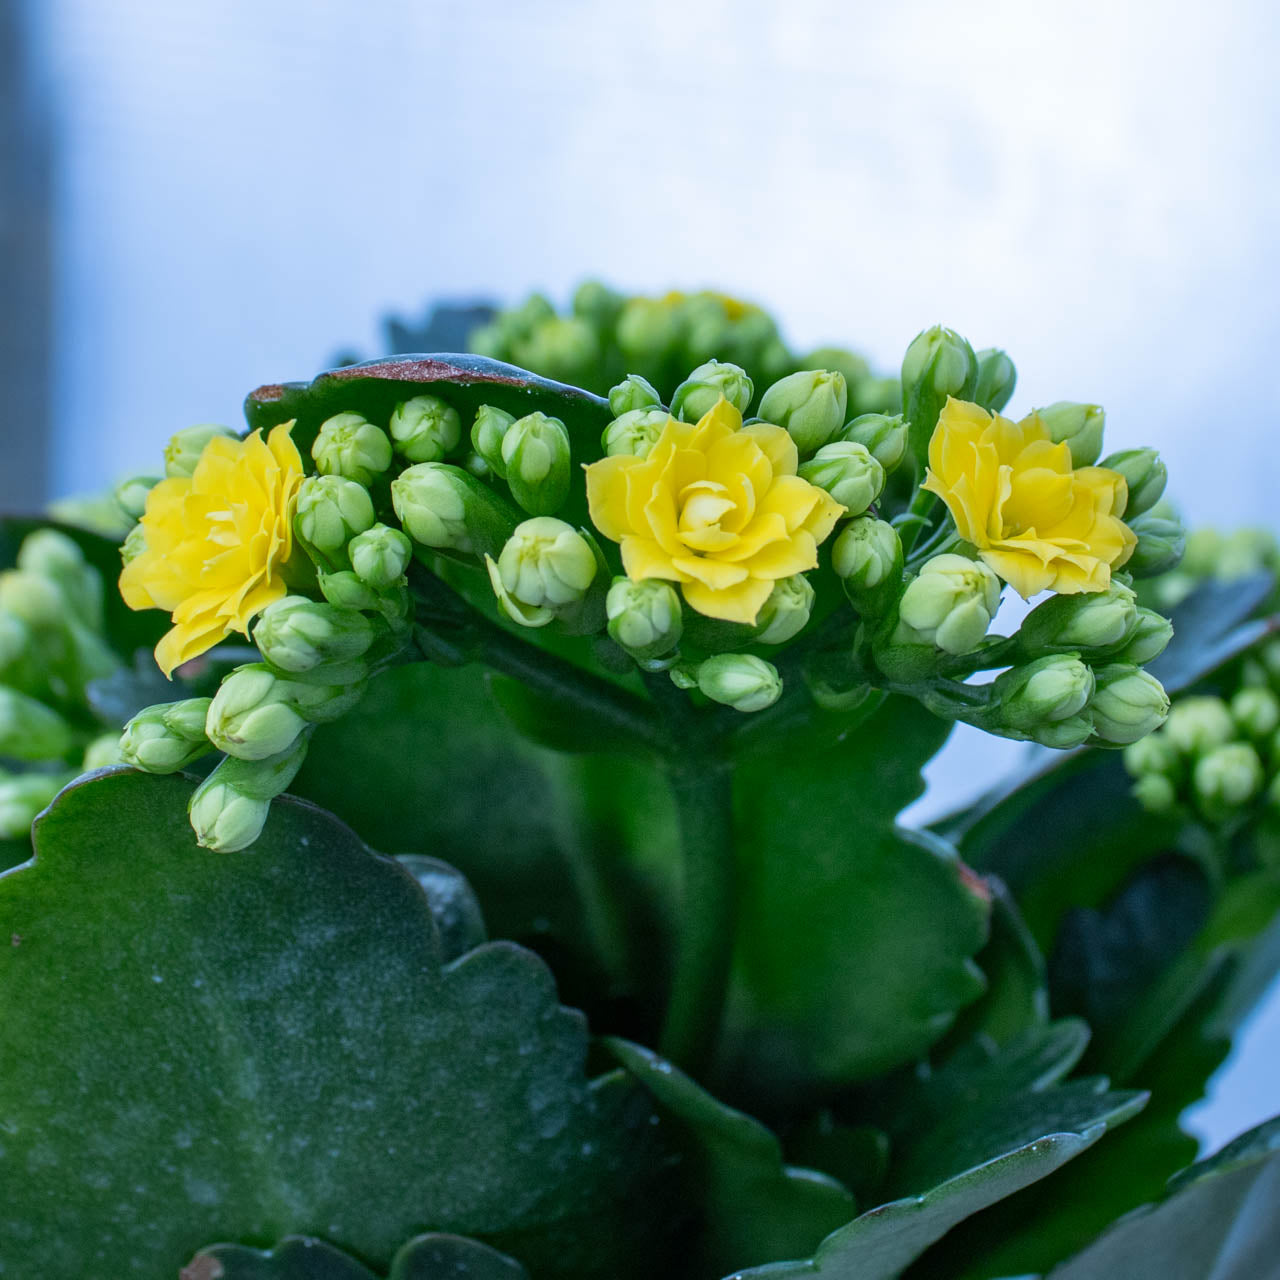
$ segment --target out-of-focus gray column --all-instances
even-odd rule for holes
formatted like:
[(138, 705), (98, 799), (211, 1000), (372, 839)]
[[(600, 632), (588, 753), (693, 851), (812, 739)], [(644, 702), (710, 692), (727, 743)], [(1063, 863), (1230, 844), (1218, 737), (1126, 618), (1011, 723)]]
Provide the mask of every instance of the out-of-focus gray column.
[(32, 63), (32, 48), (26, 25), (27, 0), (0, 0), (0, 389), (0, 510), (30, 512), (42, 505), (47, 489), (49, 428), (48, 389), (51, 302), (49, 121), (41, 78)]

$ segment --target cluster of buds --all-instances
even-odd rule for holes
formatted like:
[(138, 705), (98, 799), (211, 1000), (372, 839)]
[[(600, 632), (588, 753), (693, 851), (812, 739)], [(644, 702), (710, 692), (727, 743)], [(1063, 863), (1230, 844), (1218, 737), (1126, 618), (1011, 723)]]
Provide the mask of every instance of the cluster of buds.
[[(1280, 583), (1280, 541), (1270, 530), (1259, 528), (1241, 528), (1225, 534), (1211, 527), (1201, 527), (1186, 533), (1185, 552), (1180, 562), (1169, 571), (1153, 579), (1147, 586), (1152, 604), (1166, 611), (1175, 608), (1202, 583), (1208, 581), (1231, 582), (1262, 573), (1268, 574)], [(1273, 610), (1280, 605), (1280, 588), (1273, 591), (1267, 607)]]

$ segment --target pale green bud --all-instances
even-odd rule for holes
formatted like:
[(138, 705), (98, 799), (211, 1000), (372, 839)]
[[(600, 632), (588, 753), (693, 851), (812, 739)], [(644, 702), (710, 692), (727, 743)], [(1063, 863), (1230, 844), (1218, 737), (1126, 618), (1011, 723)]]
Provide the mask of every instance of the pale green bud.
[(860, 517), (851, 521), (835, 540), (832, 549), (832, 565), (837, 575), (844, 580), (847, 588), (855, 592), (866, 592), (878, 587), (901, 568), (902, 556), (901, 542), (895, 529), (887, 522), (869, 517)]
[(344, 412), (331, 417), (321, 425), (311, 451), (320, 473), (344, 477), (366, 487), (390, 467), (392, 459), (392, 445), (385, 432), (356, 412)]
[(237, 439), (239, 435), (232, 427), (216, 424), (197, 424), (174, 433), (164, 449), (165, 477), (191, 477), (207, 445), (215, 438)]
[(144, 513), (148, 496), (151, 490), (159, 481), (160, 477), (144, 475), (135, 475), (126, 478), (117, 484), (114, 491), (114, 496), (119, 506), (131, 520), (139, 520)]
[(507, 347), (502, 328), (498, 323), (490, 323), (473, 328), (468, 335), (466, 345), (468, 351), (494, 359), (504, 359)]
[(494, 406), (483, 405), (478, 409), (471, 431), (472, 447), (493, 473), (505, 479), (506, 471), (502, 458), (502, 445), (504, 437), (515, 420), (515, 416)]
[(1070, 451), (1073, 466), (1077, 468), (1095, 464), (1101, 452), (1105, 422), (1105, 412), (1101, 406), (1062, 401), (1035, 411), (1044, 425), (1054, 443), (1066, 443)]
[(407, 468), (392, 482), (391, 491), (393, 508), (405, 531), (414, 541), (424, 546), (470, 554), (497, 554), (517, 523), (517, 516), (504, 501), (481, 481), (461, 468), (441, 463), (422, 463)]
[(73, 730), (59, 713), (36, 699), (6, 686), (0, 686), (0, 756), (29, 761), (59, 758), (67, 754), (73, 745)]
[(50, 580), (57, 584), (66, 602), (83, 623), (96, 629), (102, 626), (103, 587), (100, 575), (86, 561), (78, 545), (65, 534), (53, 529), (42, 529), (31, 532), (22, 542), (16, 560), (19, 569)]
[(295, 521), (295, 528), (300, 538), (322, 554), (331, 555), (341, 551), (352, 536), (369, 528), (374, 522), (374, 509), (368, 490), (361, 484), (337, 475), (307, 476), (299, 487)]
[[(1021, 731), (1031, 731), (1043, 725), (1077, 717), (1087, 707), (1095, 689), (1094, 675), (1089, 667), (1075, 657), (1063, 654), (1045, 656), (1024, 665), (1011, 668), (996, 678), (993, 688), (999, 719), (1004, 726)], [(1080, 741), (1089, 736), (1086, 732)]]
[(1167, 481), (1167, 470), (1156, 449), (1147, 447), (1120, 451), (1110, 454), (1098, 464), (1102, 467), (1115, 471), (1125, 478), (1128, 489), (1127, 504), (1121, 514), (1128, 520), (1149, 510), (1163, 495)]
[(412, 558), (412, 542), (405, 533), (378, 522), (351, 540), (348, 551), (353, 570), (360, 579), (376, 591), (384, 592), (401, 581)]
[(461, 422), (458, 412), (438, 397), (430, 395), (422, 395), (396, 405), (390, 420), (389, 431), (395, 450), (412, 463), (436, 462), (441, 460), (457, 447), (461, 439)]
[(863, 444), (842, 440), (823, 445), (811, 459), (799, 465), (798, 472), (800, 477), (827, 491), (834, 500), (846, 508), (846, 515), (861, 516), (879, 496), (884, 487), (886, 478), (884, 469)]
[(0, 607), (34, 630), (62, 630), (65, 624), (66, 604), (62, 594), (52, 581), (40, 575), (20, 570), (0, 571)]
[(208, 708), (205, 727), (206, 736), (218, 749), (243, 760), (262, 760), (288, 750), (308, 724), (290, 698), (291, 683), (280, 679), (264, 666), (256, 664), (237, 669), (226, 676)]
[(1255, 749), (1246, 743), (1232, 742), (1215, 748), (1199, 758), (1192, 771), (1192, 786), (1199, 805), (1211, 817), (1224, 818), (1250, 801), (1261, 792), (1265, 779), (1263, 766)]
[(20, 839), (28, 836), (34, 819), (53, 799), (70, 778), (65, 774), (26, 773), (0, 775), (0, 839)]
[(1178, 748), (1169, 740), (1167, 727), (1159, 732), (1151, 734), (1125, 747), (1123, 754), (1123, 760), (1126, 770), (1135, 777), (1151, 773), (1174, 777), (1180, 770), (1180, 760)]
[(535, 412), (515, 421), (505, 434), (502, 444), (502, 460), (513, 497), (525, 511), (534, 516), (549, 516), (561, 507), (568, 496), (570, 485), (570, 442), (567, 430), (561, 421), (540, 412)]
[(955, 331), (939, 326), (934, 326), (918, 334), (906, 351), (901, 370), (902, 410), (910, 425), (910, 448), (919, 465), (923, 465), (931, 438), (941, 411), (949, 397), (972, 401), (979, 373), (977, 357), (969, 343)]
[(554, 307), (542, 293), (531, 293), (520, 305), (500, 313), (497, 322), (509, 340), (526, 336), (539, 326), (557, 316)]
[(1226, 703), (1214, 696), (1197, 696), (1180, 699), (1170, 712), (1164, 734), (1171, 744), (1186, 755), (1198, 755), (1230, 741), (1236, 737), (1236, 727)]
[(349, 569), (336, 572), (318, 574), (318, 584), (325, 601), (340, 608), (352, 610), (370, 610), (378, 607), (379, 598), (376, 592), (355, 573)]
[(1238, 691), (1231, 700), (1231, 714), (1241, 731), (1251, 738), (1262, 739), (1272, 734), (1280, 725), (1280, 701), (1272, 691), (1264, 687), (1247, 687)]
[(619, 315), (616, 333), (618, 344), (629, 366), (650, 367), (673, 349), (679, 338), (680, 318), (676, 308), (663, 300), (636, 297), (627, 301)]
[(31, 653), (32, 639), (30, 629), (22, 620), (8, 612), (0, 612), (0, 674), (19, 662)]
[(696, 422), (712, 409), (723, 396), (741, 414), (745, 414), (754, 394), (753, 383), (744, 370), (736, 365), (712, 360), (695, 368), (673, 393), (670, 413), (681, 421)]
[(268, 817), (271, 799), (286, 790), (296, 775), (305, 757), (307, 741), (303, 735), (281, 754), (263, 760), (247, 761), (230, 756), (223, 760), (195, 791), (189, 804), (189, 820), (200, 845), (216, 852), (236, 852), (249, 846), (258, 838)]
[(1104, 741), (1118, 745), (1127, 745), (1146, 735), (1164, 722), (1169, 712), (1169, 698), (1159, 681), (1143, 669), (1127, 664), (1112, 664), (1095, 671), (1096, 691), (1088, 707), (1094, 719), (1096, 735)]
[(1033, 609), (1024, 620), (1018, 634), (1020, 649), (1030, 653), (1080, 651), (1095, 653), (1115, 650), (1130, 638), (1138, 625), (1138, 608), (1134, 591), (1114, 581), (1105, 591), (1052, 596)]
[(604, 329), (613, 325), (625, 301), (624, 297), (599, 281), (587, 280), (580, 284), (574, 293), (571, 305), (574, 315), (588, 322), (597, 329)]
[(899, 618), (912, 633), (902, 639), (917, 643), (930, 644), (954, 656), (972, 651), (984, 638), (999, 605), (1001, 589), (999, 579), (985, 564), (952, 553), (933, 557), (922, 566), (918, 576), (907, 586), (899, 605)]
[(82, 765), (82, 772), (86, 773), (118, 764), (123, 762), (120, 747), (120, 735), (113, 733), (107, 733), (94, 738), (86, 745)]
[(674, 587), (661, 579), (650, 579), (634, 582), (623, 576), (614, 579), (606, 597), (606, 614), (608, 621), (608, 633), (615, 642), (637, 659), (646, 660), (667, 654), (676, 648), (682, 636), (683, 622), (680, 599)]
[(904, 416), (872, 413), (859, 415), (846, 425), (840, 433), (839, 439), (862, 444), (883, 468), (886, 473), (891, 472), (897, 467), (905, 456), (908, 444), (909, 429)]
[(702, 693), (711, 700), (745, 713), (761, 711), (774, 703), (782, 692), (782, 682), (775, 666), (753, 655), (727, 653), (713, 656), (701, 663), (697, 670), (697, 684)]
[(636, 374), (628, 374), (626, 378), (609, 391), (608, 398), (610, 409), (616, 418), (632, 411), (654, 408), (661, 406), (661, 396), (648, 380)]
[(544, 376), (563, 381), (578, 381), (598, 363), (600, 354), (598, 338), (590, 325), (577, 317), (554, 317), (541, 323), (513, 344), (513, 358), (518, 365), (538, 371)]
[(847, 384), (841, 373), (823, 370), (807, 370), (792, 374), (774, 383), (764, 394), (760, 402), (759, 417), (787, 429), (802, 456), (812, 454), (830, 441), (844, 425), (848, 398)]
[(1013, 362), (1003, 350), (990, 348), (976, 353), (978, 365), (978, 376), (973, 395), (974, 402), (990, 412), (996, 413), (1002, 410), (1011, 398), (1016, 384), (1016, 370)]
[(865, 377), (857, 382), (849, 384), (849, 409), (855, 417), (872, 413), (883, 414), (896, 414), (902, 411), (902, 389), (899, 377)]
[(802, 573), (775, 581), (771, 594), (762, 607), (756, 623), (757, 633), (755, 638), (758, 643), (773, 645), (783, 644), (799, 633), (809, 621), (815, 598), (814, 588)]
[(1275, 537), (1269, 530), (1244, 528), (1233, 531), (1224, 544), (1214, 572), (1219, 579), (1228, 581), (1262, 571), (1276, 571), (1280, 566), (1280, 548)]
[(523, 626), (544, 626), (559, 612), (582, 600), (595, 577), (598, 568), (594, 551), (582, 534), (563, 521), (550, 517), (536, 517), (518, 524), (496, 562), (486, 557), (495, 593), (508, 615)]
[(847, 387), (851, 392), (855, 385), (871, 375), (870, 366), (865, 358), (846, 348), (827, 346), (813, 350), (798, 361), (805, 369), (822, 369), (838, 372), (845, 378)]
[(1177, 518), (1159, 514), (1156, 510), (1147, 512), (1126, 521), (1138, 539), (1137, 545), (1124, 568), (1136, 578), (1157, 576), (1176, 566), (1181, 559), (1185, 545), (1185, 531)]
[(1174, 783), (1166, 776), (1156, 773), (1145, 773), (1136, 778), (1132, 787), (1132, 794), (1142, 808), (1150, 813), (1166, 813), (1173, 809), (1177, 802), (1177, 790)]
[(1094, 735), (1095, 730), (1092, 716), (1087, 711), (1058, 721), (1048, 722), (1034, 727), (1029, 732), (1030, 739), (1039, 744), (1057, 750), (1069, 750), (1082, 745)]
[(1168, 618), (1151, 609), (1139, 608), (1136, 626), (1128, 639), (1115, 656), (1119, 660), (1143, 666), (1152, 661), (1162, 653), (1173, 638), (1173, 626)]
[(611, 422), (602, 435), (602, 445), (607, 456), (624, 455), (646, 458), (666, 427), (672, 420), (667, 411), (660, 408), (629, 410)]
[(287, 596), (267, 606), (253, 629), (253, 639), (266, 663), (286, 672), (305, 672), (324, 664), (349, 661), (365, 654), (376, 638), (373, 626), (362, 613), (297, 596)]
[(205, 725), (212, 699), (208, 698), (194, 698), (174, 703), (149, 706), (136, 714), (128, 723), (118, 741), (119, 755), (122, 761), (148, 773), (166, 774), (182, 769), (212, 748), (205, 732)]
[(145, 528), (140, 524), (136, 524), (128, 533), (121, 544), (120, 553), (122, 565), (126, 566), (147, 549)]

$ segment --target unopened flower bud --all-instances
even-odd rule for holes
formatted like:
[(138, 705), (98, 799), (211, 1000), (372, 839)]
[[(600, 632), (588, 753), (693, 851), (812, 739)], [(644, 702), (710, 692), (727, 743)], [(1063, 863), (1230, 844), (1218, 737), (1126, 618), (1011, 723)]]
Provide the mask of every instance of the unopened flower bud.
[(368, 490), (357, 482), (335, 475), (307, 476), (299, 486), (295, 522), (296, 531), (301, 539), (322, 554), (331, 555), (341, 551), (352, 536), (370, 527), (374, 522), (374, 509)]
[(123, 763), (120, 747), (120, 735), (115, 733), (101, 734), (86, 745), (82, 762), (81, 771), (86, 773), (118, 764)]
[(286, 672), (305, 672), (323, 664), (346, 661), (362, 656), (373, 644), (375, 632), (371, 623), (362, 613), (311, 600), (300, 596), (287, 596), (267, 606), (253, 629), (253, 638), (266, 663)]
[(917, 335), (906, 351), (901, 370), (902, 410), (910, 425), (910, 449), (918, 463), (922, 465), (941, 411), (949, 397), (967, 401), (972, 400), (979, 373), (977, 357), (969, 343), (955, 331), (939, 326), (934, 326)]
[(671, 419), (666, 410), (659, 408), (639, 408), (625, 412), (608, 425), (602, 435), (602, 445), (606, 456), (629, 455), (641, 458), (647, 457)]
[(507, 343), (501, 326), (495, 322), (478, 326), (469, 331), (466, 342), (466, 349), (470, 352), (493, 359), (505, 359), (507, 352)]
[(375, 591), (382, 592), (399, 583), (404, 576), (412, 557), (412, 543), (408, 536), (400, 530), (378, 523), (352, 539), (348, 546), (348, 554), (354, 571), (359, 578)]
[(617, 577), (609, 588), (605, 601), (609, 636), (636, 659), (646, 660), (670, 653), (679, 643), (683, 630), (683, 622), (680, 599), (674, 587), (668, 582), (658, 579), (647, 579), (635, 582), (625, 577)]
[(556, 318), (555, 308), (543, 294), (535, 292), (530, 294), (522, 303), (499, 314), (497, 322), (503, 330), (508, 339), (516, 339), (526, 336), (542, 324)]
[(1198, 758), (1192, 773), (1192, 785), (1198, 803), (1208, 817), (1219, 820), (1226, 818), (1260, 793), (1265, 781), (1265, 772), (1255, 748), (1246, 743), (1232, 742), (1215, 748)]
[(406, 533), (416, 542), (424, 546), (470, 554), (497, 554), (517, 523), (517, 516), (505, 502), (484, 483), (461, 468), (441, 463), (422, 463), (407, 468), (393, 481), (391, 487), (392, 505)]
[(1179, 520), (1153, 510), (1126, 521), (1139, 541), (1124, 568), (1136, 578), (1157, 576), (1176, 566), (1181, 559), (1185, 546), (1185, 531)]
[(664, 359), (674, 348), (679, 338), (680, 321), (676, 308), (664, 300), (635, 297), (627, 301), (619, 315), (616, 332), (617, 340), (628, 366), (650, 368)]
[(755, 639), (758, 643), (773, 645), (783, 644), (799, 633), (809, 621), (815, 598), (814, 588), (802, 573), (776, 581), (770, 595), (762, 606), (756, 622), (757, 632)]
[(516, 363), (550, 378), (568, 382), (580, 382), (600, 360), (599, 342), (591, 326), (581, 318), (554, 316), (542, 322), (513, 344), (513, 358)]
[(1112, 664), (1095, 671), (1096, 690), (1088, 708), (1093, 716), (1097, 736), (1105, 742), (1121, 745), (1132, 743), (1160, 726), (1169, 714), (1169, 698), (1159, 681), (1143, 669), (1127, 664)]
[(561, 421), (540, 412), (535, 412), (515, 421), (505, 434), (502, 444), (502, 459), (513, 498), (532, 516), (550, 516), (561, 507), (568, 496), (570, 485), (570, 442), (567, 430)]
[(1238, 691), (1231, 700), (1230, 710), (1236, 724), (1245, 735), (1256, 739), (1263, 739), (1272, 734), (1280, 725), (1280, 701), (1270, 689), (1263, 687), (1246, 687)]
[(1061, 401), (1036, 411), (1054, 443), (1066, 443), (1070, 451), (1073, 466), (1077, 468), (1094, 465), (1101, 453), (1105, 423), (1105, 413), (1102, 406)]
[[(1001, 724), (1014, 730), (1029, 731), (1046, 724), (1063, 721), (1078, 716), (1087, 706), (1095, 688), (1094, 676), (1089, 667), (1075, 657), (1063, 654), (1045, 656), (1024, 665), (1011, 668), (996, 678), (993, 689)], [(1080, 741), (1089, 736), (1086, 732)]]
[(1024, 652), (1033, 653), (1079, 651), (1094, 653), (1114, 650), (1126, 642), (1135, 630), (1138, 622), (1138, 608), (1133, 590), (1114, 581), (1105, 591), (1051, 596), (1030, 612), (1024, 620), (1018, 634), (1019, 645)]
[(821, 446), (811, 459), (799, 465), (798, 472), (800, 477), (827, 491), (834, 500), (845, 507), (847, 516), (862, 515), (880, 495), (885, 485), (885, 470), (864, 445), (852, 441), (840, 440)]
[(1126, 479), (1128, 496), (1124, 511), (1118, 513), (1129, 519), (1148, 511), (1163, 495), (1167, 481), (1167, 470), (1157, 451), (1148, 447), (1125, 450), (1110, 454), (1100, 462), (1100, 466), (1116, 472)]
[(25, 537), (17, 554), (17, 566), (21, 570), (55, 582), (77, 619), (98, 631), (102, 624), (103, 594), (102, 579), (98, 572), (88, 564), (79, 546), (68, 536), (54, 529), (38, 529)]
[(458, 412), (437, 396), (423, 395), (398, 404), (391, 415), (389, 430), (395, 450), (412, 463), (435, 462), (441, 460), (457, 447), (461, 439), (461, 422)]
[(883, 468), (886, 473), (891, 472), (899, 465), (906, 453), (908, 442), (908, 426), (903, 416), (872, 413), (860, 415), (847, 424), (839, 434), (839, 439), (862, 444)]
[[(0, 612), (0, 677), (9, 669), (13, 667), (31, 652), (32, 638), (30, 629), (22, 620), (8, 612)], [(12, 683), (12, 681), (0, 679), (0, 683)]]
[(473, 449), (493, 473), (504, 478), (506, 473), (502, 457), (502, 443), (506, 433), (515, 420), (514, 416), (494, 406), (483, 405), (478, 409), (472, 428), (470, 437)]
[(516, 622), (526, 626), (541, 626), (552, 620), (558, 612), (582, 600), (595, 577), (598, 567), (593, 549), (584, 536), (562, 520), (544, 516), (527, 520), (518, 525), (496, 561), (486, 556), (491, 582), (504, 611)]
[(71, 750), (73, 734), (70, 726), (58, 712), (34, 698), (6, 686), (0, 686), (0, 756), (29, 761), (51, 759), (64, 756)]
[(996, 413), (1003, 409), (1012, 396), (1016, 382), (1016, 370), (1013, 362), (1003, 350), (990, 348), (976, 353), (978, 365), (978, 376), (973, 395), (973, 401), (991, 413)]
[(159, 477), (144, 475), (135, 475), (126, 478), (117, 484), (114, 491), (114, 496), (119, 506), (131, 520), (139, 520), (145, 511), (147, 498), (151, 490), (159, 481)]
[(319, 572), (318, 585), (326, 601), (340, 608), (355, 610), (371, 610), (378, 607), (379, 598), (376, 592), (353, 571), (345, 570), (331, 573)]
[(801, 455), (812, 454), (832, 439), (844, 424), (848, 398), (847, 384), (841, 373), (823, 370), (808, 370), (794, 373), (773, 384), (764, 394), (760, 402), (759, 416), (766, 421), (784, 427), (792, 437)]
[(135, 524), (126, 536), (121, 544), (120, 553), (122, 565), (126, 566), (146, 550), (146, 535), (145, 528), (140, 524)]
[(1173, 809), (1177, 802), (1177, 789), (1172, 780), (1164, 775), (1156, 773), (1144, 773), (1135, 779), (1131, 790), (1134, 797), (1143, 809), (1152, 813), (1166, 813)]
[(165, 477), (191, 477), (207, 445), (215, 438), (237, 439), (237, 433), (232, 427), (216, 424), (197, 424), (174, 433), (164, 449)]
[(865, 377), (849, 384), (849, 410), (855, 416), (870, 414), (899, 414), (902, 410), (902, 389), (899, 377)]
[(1232, 740), (1236, 735), (1235, 723), (1225, 702), (1214, 696), (1205, 695), (1180, 699), (1170, 712), (1164, 734), (1171, 744), (1186, 755), (1199, 755)]
[(1151, 772), (1175, 777), (1180, 769), (1180, 760), (1178, 748), (1169, 740), (1167, 729), (1152, 733), (1124, 748), (1123, 761), (1126, 769), (1134, 778)]
[(342, 412), (328, 419), (320, 427), (311, 452), (320, 473), (341, 476), (366, 487), (390, 467), (392, 459), (392, 445), (385, 432), (356, 412)]
[(1070, 717), (1036, 726), (1028, 732), (1031, 740), (1043, 746), (1058, 750), (1069, 750), (1082, 745), (1092, 737), (1095, 731), (1092, 717), (1087, 711)]
[(984, 638), (999, 605), (1001, 589), (999, 579), (985, 564), (952, 553), (933, 557), (922, 566), (918, 576), (907, 586), (899, 605), (899, 619), (910, 630), (909, 641), (930, 645), (957, 656), (972, 651)]
[(754, 394), (753, 383), (744, 370), (736, 365), (712, 360), (695, 368), (673, 394), (671, 402), (671, 414), (678, 419), (687, 422), (696, 422), (714, 407), (721, 397), (728, 400), (741, 414), (745, 414)]
[(875, 589), (901, 569), (902, 551), (900, 539), (895, 529), (887, 522), (869, 517), (859, 517), (851, 521), (839, 535), (832, 546), (832, 565), (837, 575), (844, 580), (847, 589), (854, 592), (865, 592)]
[(46, 808), (69, 779), (67, 774), (60, 772), (55, 774), (43, 773), (0, 774), (0, 839), (21, 839), (29, 835), (34, 818)]
[(658, 407), (662, 404), (660, 395), (648, 380), (636, 374), (628, 374), (626, 378), (610, 390), (608, 396), (610, 410), (616, 418), (632, 411)]
[(216, 852), (236, 852), (249, 846), (258, 838), (269, 814), (271, 799), (285, 791), (296, 775), (305, 757), (307, 742), (306, 737), (299, 737), (286, 751), (267, 759), (248, 761), (227, 756), (195, 790), (189, 805), (189, 820), (200, 845)]
[(577, 286), (572, 299), (572, 310), (574, 315), (586, 321), (597, 329), (606, 329), (614, 324), (625, 300), (623, 296), (599, 281), (588, 280)]
[(124, 762), (148, 773), (166, 774), (182, 769), (209, 750), (211, 746), (205, 732), (205, 724), (212, 699), (196, 698), (174, 703), (149, 706), (136, 714), (128, 723), (119, 739), (119, 754)]
[(261, 760), (287, 750), (306, 727), (307, 722), (299, 713), (290, 697), (290, 683), (280, 679), (263, 665), (256, 664), (236, 669), (224, 678), (207, 711), (205, 730), (208, 739), (220, 750), (243, 760)]
[(772, 664), (752, 655), (733, 653), (725, 653), (708, 658), (697, 668), (697, 684), (702, 693), (711, 700), (745, 713), (761, 711), (774, 703), (781, 694), (782, 682), (777, 670)]
[(1163, 652), (1173, 638), (1173, 626), (1169, 619), (1151, 609), (1139, 608), (1136, 627), (1115, 656), (1119, 660), (1139, 665), (1150, 663)]
[(0, 607), (33, 630), (61, 630), (65, 620), (66, 602), (55, 584), (43, 576), (21, 570), (0, 571)]

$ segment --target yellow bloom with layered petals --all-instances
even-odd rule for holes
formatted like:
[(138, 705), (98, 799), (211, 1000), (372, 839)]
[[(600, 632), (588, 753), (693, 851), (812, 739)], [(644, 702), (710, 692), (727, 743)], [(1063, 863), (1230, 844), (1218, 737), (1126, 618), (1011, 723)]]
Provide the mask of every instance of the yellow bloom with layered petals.
[(969, 403), (949, 397), (929, 444), (929, 468), (923, 488), (942, 497), (954, 519), (959, 535), (977, 548), (981, 559), (1026, 599), (1046, 589), (1065, 594), (1103, 591), (1110, 585), (1111, 570), (1126, 563), (1136, 544), (1136, 537), (1121, 518), (1127, 501), (1127, 484), (1119, 473), (1096, 465), (1074, 469), (1067, 443), (1056, 444), (1035, 412), (1017, 423)]
[(784, 429), (764, 423), (744, 427), (739, 412), (723, 398), (695, 424), (670, 421), (646, 457), (619, 455), (604, 458), (585, 468), (590, 516), (601, 534), (620, 544), (624, 569), (632, 582), (655, 578), (678, 582), (689, 606), (706, 616), (751, 625), (778, 580), (817, 567), (817, 550), (845, 509), (823, 490), (796, 475), (798, 459), (795, 443)]
[(155, 648), (156, 660), (166, 675), (236, 631), (247, 635), (250, 619), (289, 592), (281, 572), (293, 549), (293, 520), (303, 469), (302, 459), (290, 435), (291, 422), (274, 428), (265, 443), (257, 430), (244, 440), (217, 436), (207, 443), (191, 476), (163, 479), (150, 491), (141, 523), (145, 548), (125, 566), (120, 578), (121, 595), (131, 609), (160, 608), (172, 613), (174, 625)]

